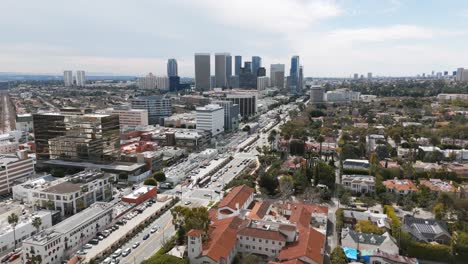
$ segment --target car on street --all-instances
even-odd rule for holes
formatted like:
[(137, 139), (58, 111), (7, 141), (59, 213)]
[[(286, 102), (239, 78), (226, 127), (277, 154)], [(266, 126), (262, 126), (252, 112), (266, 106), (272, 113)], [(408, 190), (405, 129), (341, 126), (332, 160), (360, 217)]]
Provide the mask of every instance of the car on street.
[(118, 259), (115, 259), (111, 260), (110, 264), (117, 264), (121, 261)]
[(137, 248), (140, 244), (140, 242), (135, 242), (132, 246), (133, 249)]
[(1, 259), (1, 263), (7, 262), (9, 259), (14, 253), (15, 252), (10, 252), (7, 254)]
[(75, 253), (78, 255), (86, 255), (87, 253), (87, 251), (83, 249), (84, 250), (79, 250)]
[(159, 229), (157, 227), (153, 227), (152, 229), (151, 227), (150, 233), (154, 233)]
[(83, 247), (85, 249), (91, 249), (93, 245), (89, 244), (85, 244)]
[(204, 194), (205, 197), (211, 197), (212, 195), (208, 193), (209, 194)]
[(19, 253), (16, 253), (10, 256), (8, 260), (10, 262), (11, 262), (19, 258), (20, 258), (20, 257), (22, 253), (21, 252), (17, 252)]
[(89, 243), (89, 244), (93, 245), (97, 245), (99, 242), (100, 241), (96, 238), (94, 238), (90, 240)]
[(98, 236), (97, 239), (101, 241), (105, 238), (102, 236)]
[(190, 205), (191, 203), (191, 201), (185, 201), (184, 204), (186, 205)]
[(114, 259), (120, 257), (122, 254), (122, 249), (121, 248), (117, 249), (112, 255), (112, 259), (113, 257)]
[(144, 234), (143, 240), (145, 240), (149, 238), (150, 234), (146, 234), (145, 236)]
[(126, 248), (128, 249), (123, 250), (122, 255), (124, 257), (128, 256), (131, 252), (131, 248)]
[(112, 260), (109, 256), (108, 258), (104, 259), (105, 260), (101, 263), (106, 264), (110, 264)]

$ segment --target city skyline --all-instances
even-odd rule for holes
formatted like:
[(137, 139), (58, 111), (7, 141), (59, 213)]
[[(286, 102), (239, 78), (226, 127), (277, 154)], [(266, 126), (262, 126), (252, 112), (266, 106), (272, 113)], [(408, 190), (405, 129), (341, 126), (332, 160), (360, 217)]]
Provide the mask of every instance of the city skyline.
[[(50, 0), (37, 3), (31, 0), (27, 5), (13, 1), (7, 1), (2, 4), (8, 12), (0, 20), (4, 26), (0, 32), (4, 36), (0, 51), (0, 72), (10, 72), (44, 74), (57, 74), (69, 69), (82, 69), (89, 73), (105, 73), (142, 76), (149, 72), (163, 76), (168, 58), (177, 58), (180, 77), (194, 77), (193, 54), (197, 52), (227, 52), (247, 58), (257, 55), (262, 57), (262, 63), (268, 70), (271, 63), (284, 63), (288, 69), (291, 55), (299, 55), (304, 68), (304, 76), (331, 77), (348, 77), (357, 72), (364, 74), (370, 72), (382, 76), (411, 76), (425, 72), (453, 71), (460, 67), (467, 67), (468, 54), (460, 51), (468, 40), (468, 31), (462, 26), (468, 15), (468, 3), (461, 1), (429, 3), (395, 1), (309, 1), (254, 1), (246, 10), (244, 1), (189, 1), (183, 0), (156, 3), (144, 2), (137, 6), (124, 1), (117, 5), (105, 1), (84, 3), (65, 15), (68, 4)], [(161, 17), (153, 18), (152, 13), (157, 9)], [(189, 27), (183, 22), (187, 19), (195, 23)], [(98, 10), (112, 7), (105, 15)], [(257, 12), (266, 5), (269, 12)], [(173, 19), (174, 12), (185, 19)], [(158, 23), (170, 18), (171, 24)], [(88, 13), (86, 17), (79, 16), (83, 12)], [(441, 19), (429, 19), (436, 16)]]

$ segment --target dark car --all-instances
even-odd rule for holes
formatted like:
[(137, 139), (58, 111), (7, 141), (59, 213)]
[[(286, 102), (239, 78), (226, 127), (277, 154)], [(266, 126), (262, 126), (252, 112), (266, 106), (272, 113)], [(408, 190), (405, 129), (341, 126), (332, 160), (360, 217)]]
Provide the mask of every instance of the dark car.
[(147, 234), (143, 237), (143, 241), (144, 240), (148, 239), (150, 235), (148, 234)]
[(99, 243), (99, 240), (95, 238), (93, 240), (92, 238), (89, 242), (89, 244), (96, 245)]
[(15, 253), (13, 252), (11, 252), (9, 253), (2, 258), (1, 261), (3, 263), (8, 261), (10, 257)]

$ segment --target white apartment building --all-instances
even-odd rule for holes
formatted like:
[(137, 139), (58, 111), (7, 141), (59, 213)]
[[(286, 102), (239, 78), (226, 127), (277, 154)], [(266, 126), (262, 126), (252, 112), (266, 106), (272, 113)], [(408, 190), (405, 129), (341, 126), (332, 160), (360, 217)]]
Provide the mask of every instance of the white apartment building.
[(76, 73), (76, 85), (79, 87), (83, 87), (87, 84), (86, 83), (85, 71), (81, 70), (78, 70)]
[[(61, 178), (54, 181), (45, 181), (41, 182), (33, 181), (29, 181), (14, 187), (13, 197), (21, 198), (24, 203), (40, 208), (45, 208), (60, 211), (62, 216), (66, 216), (73, 215), (94, 203), (100, 201), (105, 201), (111, 198), (112, 194), (111, 187), (111, 182), (115, 180), (115, 176), (109, 176), (99, 171), (94, 171), (90, 170), (81, 172), (68, 177)], [(30, 194), (25, 195), (25, 192), (30, 192)]]
[(148, 119), (148, 111), (143, 109), (130, 109), (130, 107), (116, 107), (113, 109), (109, 109), (111, 110), (105, 111), (109, 114), (118, 115), (119, 117), (119, 121), (121, 130), (127, 128), (134, 128), (140, 126), (146, 126), (149, 124)]
[(342, 178), (342, 186), (347, 189), (352, 191), (354, 193), (373, 193), (375, 190), (375, 179), (373, 176), (361, 175), (343, 175)]
[[(21, 247), (21, 243), (26, 239), (32, 236), (37, 233), (37, 230), (32, 224), (33, 219), (40, 218), (42, 223), (39, 230), (43, 230), (52, 226), (52, 213), (49, 211), (39, 211), (28, 213), (23, 215), (20, 207), (19, 210), (9, 210), (4, 213), (5, 217), (1, 217), (0, 224), (0, 255), (1, 255), (14, 249), (15, 243), (15, 238), (16, 236), (17, 247)], [(18, 223), (15, 228), (15, 235), (12, 227), (7, 220), (7, 216), (11, 214), (11, 213), (15, 213), (19, 218)]]
[(196, 119), (197, 129), (208, 131), (212, 133), (212, 136), (216, 136), (224, 131), (224, 108), (216, 104), (210, 104), (203, 107), (196, 107)]
[(259, 76), (261, 77), (257, 77), (257, 89), (258, 91), (262, 91), (266, 89), (268, 86), (269, 88), (269, 77), (265, 76)]
[(13, 154), (5, 155), (0, 155), (0, 194), (5, 194), (10, 193), (15, 181), (27, 178), (34, 174), (35, 170), (34, 167), (34, 163), (33, 159), (27, 157), (27, 155), (23, 152), (18, 152), (18, 156)]
[(338, 91), (330, 91), (326, 92), (324, 97), (326, 102), (344, 102), (359, 101), (360, 97), (360, 92), (349, 91), (345, 90), (340, 90), (342, 91), (336, 90)]
[(58, 224), (39, 233), (23, 241), (22, 249), (24, 263), (31, 259), (33, 256), (40, 255), (43, 263), (47, 263), (52, 264), (61, 263), (68, 258), (70, 253), (74, 251), (84, 241), (94, 236), (99, 231), (104, 229), (111, 222), (114, 217), (113, 212), (113, 204), (107, 203), (96, 203), (81, 212), (74, 215), (66, 219)]
[[(437, 97), (438, 101), (449, 101), (459, 99), (464, 100), (468, 100), (468, 94), (451, 94), (441, 93), (443, 94), (438, 94)], [(467, 75), (468, 77), (468, 72)]]
[(64, 85), (68, 87), (69, 86), (73, 86), (73, 72), (71, 70), (67, 70), (65, 71), (64, 72), (64, 76), (63, 74), (64, 81)]

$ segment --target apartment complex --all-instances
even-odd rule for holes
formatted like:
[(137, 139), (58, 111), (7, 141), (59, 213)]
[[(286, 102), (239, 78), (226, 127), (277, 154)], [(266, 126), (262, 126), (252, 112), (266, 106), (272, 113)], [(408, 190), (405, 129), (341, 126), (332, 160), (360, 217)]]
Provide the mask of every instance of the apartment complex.
[(148, 113), (148, 122), (150, 125), (159, 124), (163, 124), (165, 117), (169, 117), (172, 113), (172, 105), (170, 99), (164, 96), (148, 96), (144, 97), (139, 97), (131, 100), (132, 109), (137, 109), (146, 110)]

